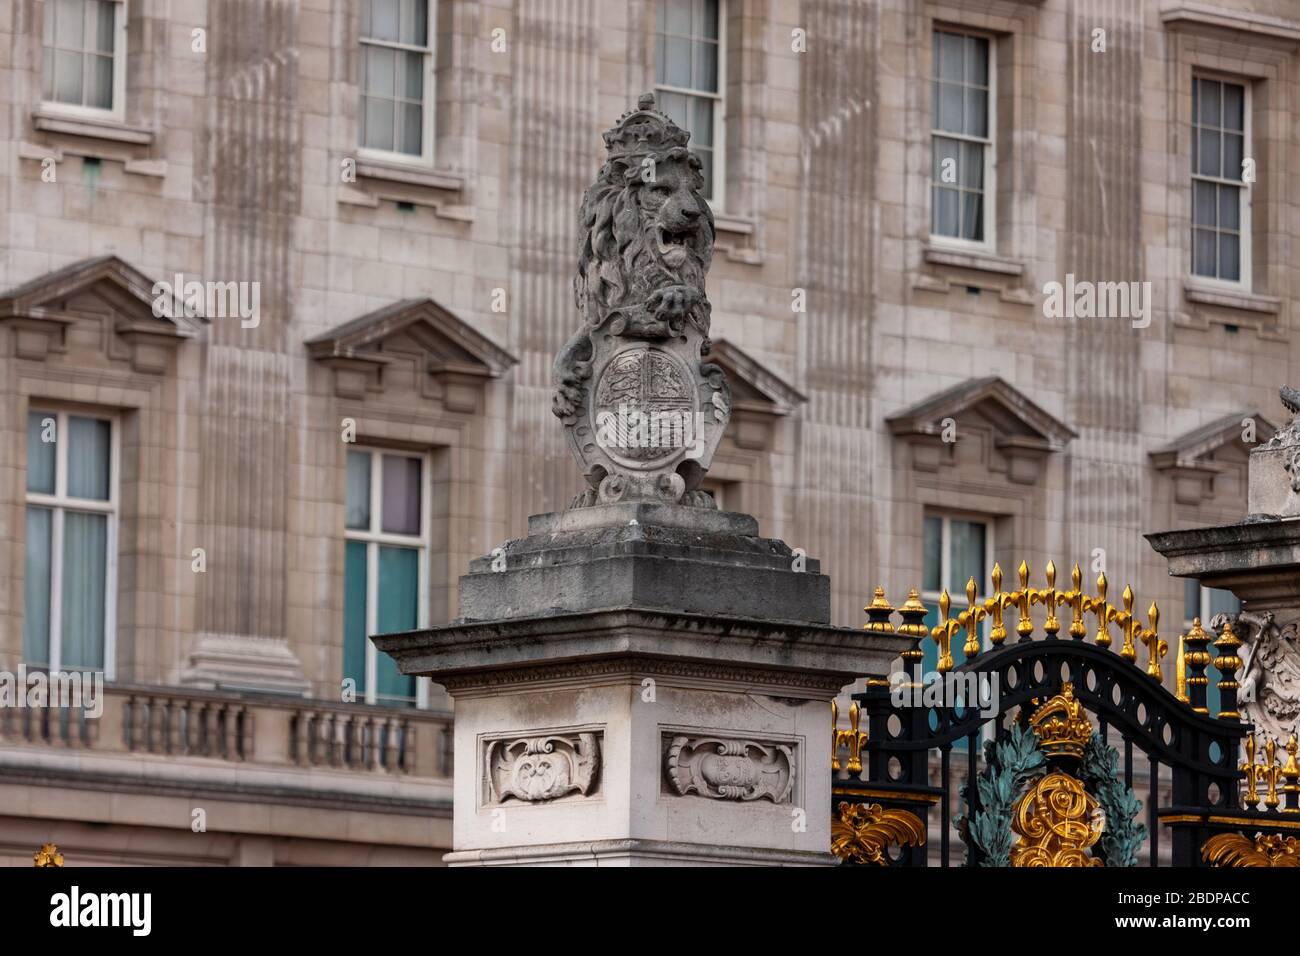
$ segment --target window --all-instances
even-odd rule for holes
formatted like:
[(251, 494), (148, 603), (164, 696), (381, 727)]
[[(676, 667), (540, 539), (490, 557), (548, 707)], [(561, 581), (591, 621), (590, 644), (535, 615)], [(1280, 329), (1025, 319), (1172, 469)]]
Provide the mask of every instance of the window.
[(1192, 273), (1197, 276), (1249, 286), (1249, 184), (1243, 181), (1244, 164), (1249, 148), (1248, 136), (1249, 94), (1244, 85), (1196, 75), (1193, 79), (1192, 181)]
[(705, 182), (704, 195), (718, 209), (722, 203), (723, 181), (721, 166), (723, 150), (724, 99), (721, 92), (721, 79), (724, 75), (724, 48), (719, 36), (722, 19), (722, 0), (660, 0), (657, 12), (656, 55), (656, 90), (659, 107), (681, 128), (691, 133), (690, 147), (702, 161)]
[(993, 47), (987, 37), (937, 30), (933, 34), (932, 119), (932, 179), (931, 236), (991, 246), (994, 240), (992, 218), (988, 215), (987, 197), (995, 195), (993, 179), (995, 166), (994, 143), (991, 131), (994, 127), (994, 97), (991, 84)]
[(344, 678), (352, 679), (367, 703), (415, 704), (416, 698), (415, 678), (400, 674), (392, 658), (378, 652), (368, 635), (408, 630), (427, 625), (428, 527), (427, 461), (423, 456), (375, 449), (348, 450), (346, 498), (344, 584)]
[(117, 463), (112, 421), (66, 412), (32, 410), (28, 415), (23, 656), (28, 665), (63, 671), (79, 669), (104, 670), (111, 680), (115, 604)]
[(44, 11), (42, 74), (42, 99), (63, 108), (85, 109), (122, 116), (126, 30), (125, 6), (121, 0), (46, 0)]
[[(966, 585), (971, 576), (976, 580), (981, 598), (988, 596), (988, 575), (991, 546), (986, 523), (943, 516), (927, 515), (924, 520), (922, 599), (929, 611), (925, 621), (927, 628), (934, 628), (940, 620), (938, 605), (942, 590), (947, 589), (952, 600), (951, 616), (955, 618), (958, 612), (966, 607)], [(925, 655), (922, 668), (928, 673), (937, 669), (938, 649), (936, 644), (928, 638), (922, 644)], [(966, 634), (963, 630), (960, 637), (954, 639), (951, 652), (956, 666), (966, 660), (962, 648)]]
[[(1199, 617), (1204, 628), (1210, 633), (1211, 643), (1210, 649), (1212, 660), (1216, 655), (1212, 646), (1215, 638), (1209, 624), (1217, 614), (1234, 615), (1241, 610), (1241, 603), (1231, 591), (1202, 587), (1195, 579), (1186, 579), (1184, 583), (1185, 589), (1185, 600), (1183, 630), (1184, 636), (1192, 626), (1194, 619)], [(1221, 696), (1217, 685), (1222, 676), (1212, 662), (1206, 668), (1205, 672), (1209, 682), (1207, 686), (1207, 708), (1211, 717), (1216, 717), (1220, 709)]]
[(406, 161), (432, 162), (432, 46), (427, 0), (362, 0), (360, 35), (360, 146), (365, 150)]

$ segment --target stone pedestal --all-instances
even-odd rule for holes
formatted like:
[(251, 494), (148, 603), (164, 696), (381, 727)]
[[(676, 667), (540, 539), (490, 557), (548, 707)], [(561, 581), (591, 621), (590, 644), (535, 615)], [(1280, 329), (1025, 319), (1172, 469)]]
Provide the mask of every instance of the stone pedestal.
[(455, 702), (454, 864), (698, 865), (707, 864), (825, 865), (835, 863), (830, 846), (831, 698), (866, 672), (883, 673), (909, 641), (829, 626), (829, 585), (815, 560), (796, 555), (781, 542), (759, 537), (752, 517), (677, 505), (605, 504), (531, 519), (530, 534), (476, 561), (461, 582), (461, 618), (444, 627), (374, 639), (407, 673), (428, 675), (449, 689)]
[[(1251, 452), (1248, 468), (1248, 517), (1238, 524), (1146, 535), (1152, 546), (1168, 560), (1170, 575), (1195, 578), (1204, 586), (1229, 590), (1243, 603), (1240, 614), (1203, 623), (1221, 634), (1225, 623), (1231, 624), (1235, 636), (1243, 641), (1241, 671), (1235, 682), (1241, 717), (1259, 732), (1284, 744), (1290, 735), (1300, 733), (1300, 426), (1297, 419), (1281, 430), (1266, 444)], [(1283, 400), (1294, 413), (1297, 393), (1284, 387)]]

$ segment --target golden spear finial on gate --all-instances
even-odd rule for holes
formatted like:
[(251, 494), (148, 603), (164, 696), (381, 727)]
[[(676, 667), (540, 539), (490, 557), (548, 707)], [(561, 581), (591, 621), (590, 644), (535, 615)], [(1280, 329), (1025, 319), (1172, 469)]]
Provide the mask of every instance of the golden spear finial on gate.
[(963, 653), (968, 660), (977, 657), (980, 652), (980, 645), (978, 629), (980, 623), (987, 614), (983, 606), (976, 602), (977, 586), (973, 576), (968, 579), (966, 587), (966, 593), (969, 607), (958, 615), (958, 623), (965, 627), (967, 636), (963, 649)]
[(861, 709), (857, 701), (852, 702), (849, 711), (850, 730), (844, 731), (838, 729), (838, 706), (836, 701), (832, 699), (832, 771), (838, 772), (841, 768), (838, 754), (841, 746), (849, 746), (849, 758), (846, 768), (849, 773), (859, 776), (863, 769), (861, 758), (863, 748), (867, 741), (868, 734), (859, 730)]
[(1062, 603), (1071, 609), (1071, 623), (1069, 627), (1069, 633), (1072, 639), (1083, 640), (1086, 635), (1086, 628), (1083, 621), (1084, 604), (1086, 597), (1081, 588), (1082, 579), (1081, 570), (1079, 564), (1075, 563), (1071, 572), (1071, 589), (1060, 595)]
[(1056, 612), (1059, 595), (1055, 587), (1056, 569), (1053, 561), (1049, 561), (1046, 567), (1047, 588), (1043, 590), (1032, 589), (1030, 593), (1031, 603), (1043, 604), (1047, 610), (1047, 616), (1044, 627), (1045, 632), (1049, 638), (1054, 638), (1059, 631), (1060, 625)]
[(1003, 613), (1007, 603), (1007, 595), (1002, 592), (1003, 573), (999, 563), (995, 562), (992, 572), (992, 581), (993, 593), (985, 602), (985, 610), (991, 614), (992, 624), (990, 635), (990, 641), (995, 647), (1001, 645), (1007, 636), (1003, 620)]
[(1096, 644), (1101, 647), (1109, 647), (1112, 642), (1108, 630), (1111, 608), (1107, 601), (1107, 580), (1104, 572), (1100, 572), (1097, 581), (1097, 587), (1098, 593), (1096, 597), (1084, 597), (1083, 602), (1083, 611), (1096, 615), (1097, 623), (1097, 631), (1094, 639)]
[(1255, 737), (1253, 733), (1247, 736), (1245, 743), (1246, 760), (1238, 768), (1245, 773), (1245, 791), (1242, 801), (1247, 809), (1252, 809), (1257, 806), (1260, 800), (1258, 786), (1263, 767), (1255, 762), (1256, 748)]
[(946, 588), (941, 594), (939, 605), (941, 620), (931, 631), (931, 638), (937, 644), (939, 652), (937, 670), (941, 673), (951, 670), (954, 665), (954, 660), (951, 654), (951, 643), (954, 636), (960, 627), (959, 622), (954, 619), (950, 619), (951, 599)]
[(1120, 626), (1124, 640), (1119, 654), (1125, 660), (1131, 663), (1136, 660), (1136, 648), (1135, 641), (1136, 635), (1140, 628), (1140, 623), (1132, 612), (1134, 596), (1131, 586), (1126, 585), (1122, 595), (1123, 611), (1110, 607), (1107, 612), (1108, 620), (1112, 620)]
[(1029, 576), (1029, 570), (1026, 561), (1022, 560), (1017, 570), (1019, 581), (1019, 588), (1007, 595), (1008, 604), (1015, 604), (1018, 613), (1017, 632), (1021, 640), (1028, 640), (1033, 633), (1033, 625), (1030, 611), (1032, 591), (1028, 584)]
[(1150, 627), (1144, 630), (1139, 628), (1138, 632), (1140, 639), (1147, 649), (1149, 657), (1149, 662), (1146, 674), (1157, 681), (1162, 681), (1162, 672), (1159, 659), (1166, 656), (1168, 651), (1168, 643), (1158, 636), (1159, 609), (1153, 601), (1148, 612)]

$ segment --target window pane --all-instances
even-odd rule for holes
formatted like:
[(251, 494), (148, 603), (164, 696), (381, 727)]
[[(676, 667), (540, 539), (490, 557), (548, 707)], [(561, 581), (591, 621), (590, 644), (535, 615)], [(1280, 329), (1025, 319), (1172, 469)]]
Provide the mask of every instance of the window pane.
[(974, 241), (983, 241), (983, 194), (976, 192), (964, 192), (961, 231), (962, 238)]
[(1223, 169), (1222, 174), (1225, 179), (1241, 180), (1243, 173), (1243, 135), (1226, 133), (1223, 136)]
[(984, 157), (984, 147), (978, 143), (962, 142), (962, 160), (959, 166), (959, 181), (961, 185), (969, 189), (983, 189)]
[(1218, 186), (1218, 228), (1237, 231), (1239, 229), (1240, 221), (1240, 189), (1228, 186)]
[(984, 586), (985, 525), (979, 522), (952, 520), (950, 524), (950, 564), (949, 587), (953, 594), (964, 594), (967, 580), (973, 576), (978, 586), (983, 592)]
[(683, 129), (689, 129), (690, 125), (687, 116), (687, 98), (684, 94), (674, 93), (662, 93), (659, 99), (660, 109), (671, 118), (676, 125)]
[(981, 137), (988, 137), (987, 91), (967, 88), (966, 97), (965, 132), (969, 135)]
[[(28, 492), (55, 494), (56, 442), (57, 438), (55, 416), (51, 413), (32, 411), (28, 415), (27, 468), (27, 488)], [(44, 441), (43, 437), (50, 437), (50, 441)]]
[(416, 535), (420, 533), (420, 482), (421, 460), (404, 456), (383, 455), (383, 501), (382, 530), (386, 532)]
[(693, 75), (693, 88), (710, 92), (718, 92), (717, 62), (718, 48), (716, 43), (704, 41), (695, 41), (694, 46)]
[(1229, 281), (1240, 281), (1240, 241), (1237, 235), (1227, 233), (1219, 233), (1219, 267), (1218, 278)]
[(104, 501), (109, 500), (110, 464), (110, 424), (106, 421), (70, 415), (68, 422), (67, 492), (69, 496)]
[(719, 8), (718, 0), (695, 0), (695, 24), (694, 31), (696, 35), (712, 39), (719, 39), (719, 26), (718, 22)]
[(691, 87), (691, 40), (683, 38), (668, 36), (665, 41), (665, 74), (659, 81), (672, 86), (685, 87)]
[(957, 34), (936, 32), (937, 42), (936, 56), (939, 61), (939, 78), (955, 82), (961, 82), (964, 77), (964, 60), (963, 53), (965, 37)]
[(27, 507), (26, 512), (24, 605), (23, 632), (23, 660), (34, 665), (47, 665), (49, 661), (49, 637), (51, 604), (52, 512), (45, 508)]
[(691, 97), (691, 103), (692, 121), (689, 129), (692, 135), (691, 142), (693, 147), (711, 147), (713, 143), (713, 101), (703, 97)]
[(936, 128), (944, 131), (960, 133), (964, 131), (963, 118), (963, 88), (952, 84), (939, 84)]
[(348, 541), (345, 547), (344, 580), (344, 622), (343, 677), (354, 680), (359, 698), (366, 690), (365, 676), (367, 601), (367, 546), (364, 542)]
[(1220, 134), (1214, 131), (1202, 129), (1198, 133), (1199, 140), (1198, 153), (1199, 168), (1197, 172), (1207, 176), (1217, 176), (1221, 175), (1220, 152)]
[(423, 76), (425, 55), (404, 51), (401, 55), (401, 65), (403, 81), (402, 86), (402, 93), (405, 98), (419, 102), (423, 102)]
[(97, 108), (111, 109), (113, 105), (113, 61), (111, 56), (87, 56), (87, 85), (85, 105)]
[(960, 195), (957, 189), (935, 186), (932, 199), (932, 234), (954, 237), (959, 236), (958, 223), (960, 204)]
[(107, 0), (97, 0), (96, 4), (97, 10), (96, 50), (101, 53), (110, 54), (114, 52), (115, 30), (115, 10), (116, 4)]
[(923, 563), (922, 586), (924, 590), (933, 592), (941, 589), (941, 568), (942, 518), (928, 516), (924, 519), (923, 534)]
[[(46, 100), (54, 100), (56, 96), (54, 79), (55, 73), (54, 69), (56, 58), (56, 54), (52, 47), (47, 46), (43, 49), (42, 66), (42, 98)], [(47, 11), (53, 8), (47, 2), (46, 7)]]
[(1224, 84), (1222, 89), (1223, 101), (1223, 127), (1229, 130), (1244, 131), (1244, 87), (1236, 84)]
[(345, 526), (350, 529), (369, 530), (371, 521), (370, 507), (371, 481), (371, 455), (365, 452), (349, 451), (347, 455)]
[(1196, 225), (1212, 227), (1216, 225), (1216, 187), (1213, 183), (1209, 183), (1199, 180), (1194, 180), (1192, 184), (1193, 190), (1193, 223)]
[(399, 7), (398, 0), (372, 0), (369, 36), (378, 39), (397, 42), (399, 38)]
[(396, 51), (386, 48), (368, 46), (365, 51), (366, 55), (365, 85), (362, 91), (369, 96), (392, 98), (395, 94), (394, 78)]
[[(1200, 606), (1200, 588), (1199, 581), (1190, 578), (1184, 580), (1184, 620), (1189, 624), (1195, 619), (1202, 616)], [(1208, 624), (1208, 621), (1203, 621), (1203, 624)]]
[(105, 614), (107, 541), (107, 515), (67, 511), (64, 515), (64, 531), (61, 611), (62, 615), (61, 668), (103, 668)]
[(80, 104), (82, 100), (82, 54), (60, 51), (56, 53), (55, 70), (55, 97), (56, 101)]
[(978, 86), (988, 86), (988, 40), (980, 37), (966, 37), (966, 83)]
[(401, 140), (398, 151), (408, 155), (417, 156), (422, 155), (422, 109), (419, 104), (409, 103), (402, 103), (399, 108), (402, 123), (401, 130)]
[(958, 182), (961, 141), (951, 139), (944, 137), (933, 137), (933, 160), (932, 177), (935, 182), (954, 185)]
[(56, 43), (62, 50), (84, 50), (84, 34), (85, 0), (55, 0), (56, 6), (55, 16), (56, 22)]
[[(388, 633), (413, 629), (418, 626), (419, 574), (418, 550), (407, 548), (379, 547), (379, 587), (377, 603), (377, 633)], [(400, 674), (392, 658), (382, 653), (377, 655), (376, 691), (379, 698), (396, 699), (414, 699), (414, 678)]]
[(692, 6), (692, 0), (665, 0), (661, 5), (665, 8), (666, 16), (665, 29), (669, 32), (685, 36), (691, 34)]
[(393, 129), (394, 120), (393, 116), (394, 104), (391, 100), (367, 97), (363, 99), (365, 113), (363, 127), (363, 145), (370, 148), (392, 151), (394, 146)]
[(1217, 270), (1215, 232), (1204, 229), (1193, 229), (1193, 272), (1198, 275), (1214, 277)]
[(424, 46), (428, 45), (427, 0), (403, 0), (408, 6), (408, 11), (406, 19), (409, 24), (405, 42), (413, 45)]
[(1223, 589), (1213, 589), (1208, 589), (1209, 605), (1209, 617), (1211, 621), (1217, 614), (1235, 614), (1240, 612), (1241, 604), (1237, 597), (1230, 591)]
[(57, 3), (50, 0), (44, 4), (43, 25), (43, 42), (46, 50), (54, 46), (56, 40), (55, 25), (55, 12), (57, 8)]
[(1198, 120), (1200, 124), (1218, 128), (1221, 124), (1220, 84), (1215, 81), (1201, 79), (1200, 83), (1199, 98), (1199, 113)]

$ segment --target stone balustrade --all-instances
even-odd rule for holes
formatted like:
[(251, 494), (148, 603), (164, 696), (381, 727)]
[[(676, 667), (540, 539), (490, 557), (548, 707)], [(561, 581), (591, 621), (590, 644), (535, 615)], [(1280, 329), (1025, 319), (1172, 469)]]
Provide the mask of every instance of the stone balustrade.
[(451, 773), (452, 719), (446, 712), (340, 703), (302, 698), (247, 695), (231, 692), (117, 684), (104, 687), (103, 714), (93, 719), (78, 708), (0, 707), (0, 747), (18, 745), (92, 751), (96, 753), (151, 754), (287, 768), (325, 768), (417, 778), (449, 778)]

